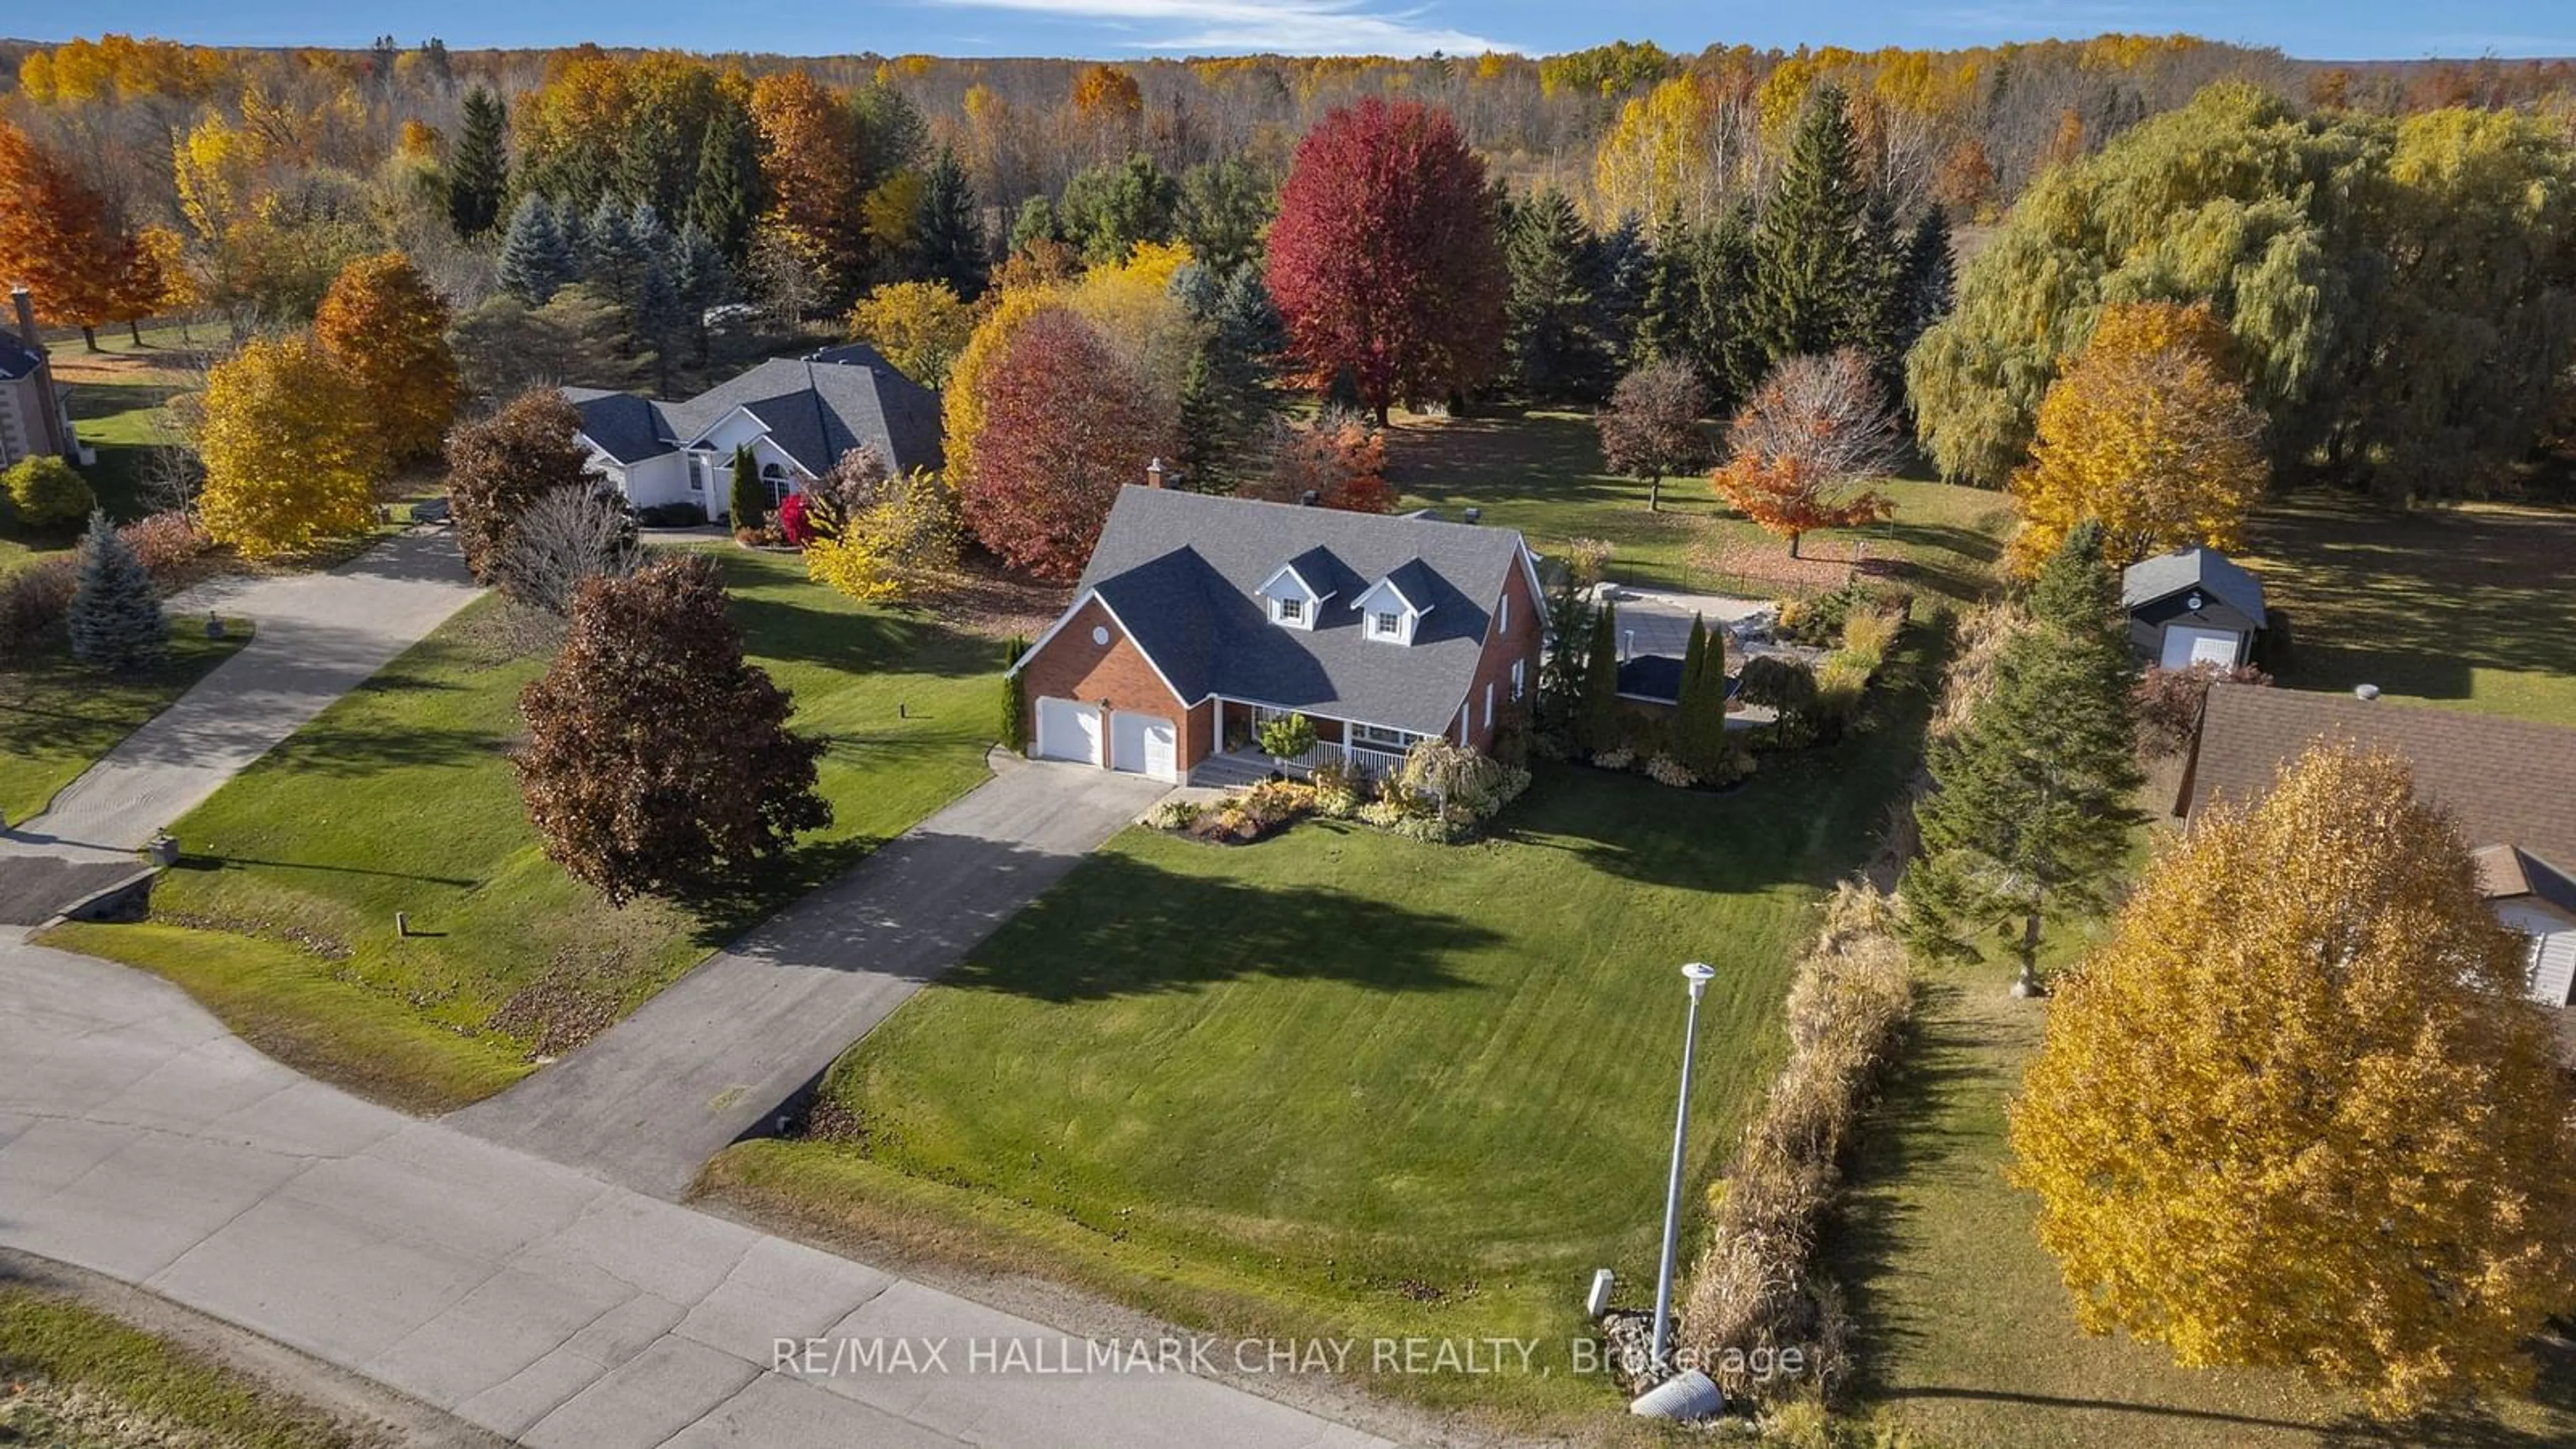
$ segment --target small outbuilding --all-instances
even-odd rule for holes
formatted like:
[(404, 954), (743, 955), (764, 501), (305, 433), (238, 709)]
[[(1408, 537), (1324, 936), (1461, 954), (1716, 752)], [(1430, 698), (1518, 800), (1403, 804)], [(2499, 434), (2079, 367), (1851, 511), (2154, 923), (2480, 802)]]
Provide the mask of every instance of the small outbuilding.
[(2268, 626), (2260, 580), (2213, 548), (2195, 547), (2155, 556), (2129, 566), (2123, 573), (2123, 604), (2128, 614), (2133, 649), (2143, 661), (2168, 669), (2183, 669), (2205, 663), (2224, 669), (2250, 662), (2255, 636)]

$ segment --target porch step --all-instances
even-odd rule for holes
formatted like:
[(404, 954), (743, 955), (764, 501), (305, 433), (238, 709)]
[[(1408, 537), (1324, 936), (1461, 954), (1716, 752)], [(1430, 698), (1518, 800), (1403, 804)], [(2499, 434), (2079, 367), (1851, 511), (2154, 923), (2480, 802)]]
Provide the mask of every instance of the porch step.
[(1191, 786), (1213, 788), (1233, 788), (1246, 787), (1266, 781), (1275, 767), (1264, 761), (1258, 762), (1234, 756), (1220, 754), (1203, 761), (1192, 770), (1188, 782)]

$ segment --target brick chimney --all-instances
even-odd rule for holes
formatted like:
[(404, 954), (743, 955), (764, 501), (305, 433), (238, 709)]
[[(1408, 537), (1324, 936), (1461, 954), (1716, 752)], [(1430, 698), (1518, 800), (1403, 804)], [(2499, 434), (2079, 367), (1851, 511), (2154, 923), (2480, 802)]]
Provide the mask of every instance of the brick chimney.
[(1165, 485), (1166, 467), (1162, 460), (1157, 456), (1150, 460), (1145, 470), (1145, 486), (1156, 489), (1162, 489)]
[(59, 402), (53, 382), (48, 354), (36, 326), (32, 297), (26, 286), (18, 285), (11, 288), (11, 299), (20, 340), (38, 359), (33, 375), (36, 395), (31, 439), (39, 453), (68, 457), (72, 451), (63, 435)]

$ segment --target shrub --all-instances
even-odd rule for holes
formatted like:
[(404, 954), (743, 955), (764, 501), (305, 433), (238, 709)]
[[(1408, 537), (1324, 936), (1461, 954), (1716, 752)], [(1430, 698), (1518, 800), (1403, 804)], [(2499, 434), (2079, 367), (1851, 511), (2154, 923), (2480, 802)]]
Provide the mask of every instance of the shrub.
[(28, 456), (0, 474), (0, 489), (4, 489), (18, 526), (34, 531), (58, 531), (72, 529), (87, 519), (97, 505), (91, 486), (69, 462), (53, 454)]
[(1316, 812), (1329, 818), (1343, 819), (1352, 817), (1363, 802), (1366, 782), (1338, 760), (1326, 760), (1311, 771), (1309, 782), (1313, 790)]
[(2253, 664), (2267, 672), (2276, 675), (2287, 671), (2295, 661), (2294, 639), (2291, 615), (2284, 608), (2267, 607), (2265, 627), (2256, 635), (2251, 653)]
[(213, 543), (185, 512), (168, 509), (119, 528), (118, 536), (165, 594), (186, 577), (187, 566), (209, 552)]
[(1795, 1347), (1816, 1352), (1820, 1387), (1829, 1391), (1850, 1368), (1842, 1345), (1850, 1334), (1839, 1291), (1820, 1275), (1816, 1255), (1819, 1229), (1840, 1185), (1840, 1162), (1879, 1070), (1891, 1059), (1912, 1006), (1913, 987), (1890, 900), (1863, 884), (1845, 883), (1827, 905), (1823, 930), (1796, 970), (1786, 1006), (1791, 1055), (1745, 1131), (1729, 1173), (1715, 1197), (1710, 1243), (1691, 1273), (1682, 1338), (1731, 1395), (1756, 1389), (1742, 1374), (1723, 1371), (1730, 1351), (1751, 1359), (1757, 1350)]
[(1006, 647), (1005, 670), (1002, 680), (999, 741), (1004, 748), (1016, 754), (1025, 754), (1027, 750), (1027, 725), (1024, 675), (1014, 667), (1028, 651), (1029, 642), (1025, 635), (1013, 635)]
[(1147, 823), (1151, 828), (1167, 831), (1187, 830), (1202, 815), (1204, 808), (1200, 802), (1186, 799), (1168, 798), (1157, 803), (1148, 814)]
[(2268, 687), (2274, 680), (2251, 664), (2224, 669), (2206, 663), (2179, 670), (2149, 668), (2134, 687), (2140, 753), (2150, 760), (2175, 756), (2188, 747), (2197, 733), (2207, 692), (2217, 682)]
[(703, 506), (693, 502), (679, 502), (645, 506), (634, 510), (638, 525), (647, 528), (688, 528), (705, 526), (710, 520)]
[(1840, 653), (1866, 661), (1873, 674), (1900, 631), (1904, 620), (1902, 612), (1873, 607), (1852, 610), (1846, 617), (1841, 633)]
[(1265, 721), (1259, 726), (1258, 733), (1262, 750), (1276, 760), (1296, 760), (1314, 748), (1317, 742), (1316, 733), (1311, 721), (1301, 713), (1292, 713)]
[(1865, 609), (1869, 603), (1868, 595), (1856, 582), (1806, 601), (1789, 600), (1781, 603), (1775, 629), (1781, 636), (1810, 646), (1823, 647), (1833, 644), (1840, 638), (1848, 618), (1857, 609)]
[(1593, 754), (1590, 762), (1597, 768), (1613, 771), (1626, 771), (1636, 763), (1636, 752), (1624, 743)]
[(1668, 754), (1657, 753), (1646, 762), (1644, 773), (1658, 783), (1675, 788), (1689, 788), (1698, 783), (1698, 779), (1689, 768)]
[(1464, 826), (1488, 819), (1528, 787), (1528, 771), (1509, 768), (1472, 750), (1441, 737), (1428, 737), (1414, 743), (1394, 784), (1394, 794), (1418, 803), (1417, 813), (1439, 810), (1455, 825)]
[(811, 541), (813, 535), (808, 515), (809, 504), (806, 495), (800, 492), (788, 495), (780, 504), (776, 516), (776, 524), (781, 535), (787, 544), (801, 548)]
[(1816, 693), (1808, 718), (1810, 736), (1827, 743), (1842, 738), (1858, 719), (1873, 669), (1862, 660), (1839, 652), (1826, 656), (1815, 673)]
[(1984, 606), (1967, 613), (1958, 623), (1954, 653), (1945, 673), (1940, 699), (1929, 727), (1932, 740), (1953, 737), (1973, 712), (1994, 690), (1998, 662), (2004, 647), (2030, 621), (2019, 605), (2007, 602)]
[(1754, 742), (1743, 737), (1756, 731), (1732, 731), (1729, 735), (1722, 750), (1718, 752), (1711, 767), (1700, 772), (1699, 784), (1709, 787), (1721, 787), (1738, 783), (1755, 773), (1757, 766)]
[(22, 658), (40, 649), (65, 618), (77, 586), (78, 564), (69, 556), (49, 557), (0, 577), (0, 658)]

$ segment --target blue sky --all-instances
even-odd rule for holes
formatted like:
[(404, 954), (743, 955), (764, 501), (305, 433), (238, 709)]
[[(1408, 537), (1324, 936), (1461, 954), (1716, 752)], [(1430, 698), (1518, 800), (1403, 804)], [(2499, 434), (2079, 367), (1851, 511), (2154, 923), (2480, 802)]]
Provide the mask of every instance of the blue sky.
[[(76, 17), (82, 34), (125, 31), (206, 43), (361, 45), (386, 30), (409, 42), (436, 33), (458, 48), (598, 43), (814, 54), (857, 52), (1116, 57), (1256, 51), (1410, 54), (1508, 49), (1545, 54), (1627, 37), (1694, 52), (1709, 43), (1949, 46), (2118, 30), (2191, 33), (2270, 46), (2311, 58), (2576, 55), (2576, 5), (2566, 0), (2276, 0), (2135, 2), (2131, 0), (1810, 0), (1794, 5), (1675, 0), (1104, 0), (623, 0), (612, 4), (501, 0), (424, 0), (381, 8), (332, 0), (85, 0), (45, 14)], [(27, 29), (28, 11), (0, 33)]]

